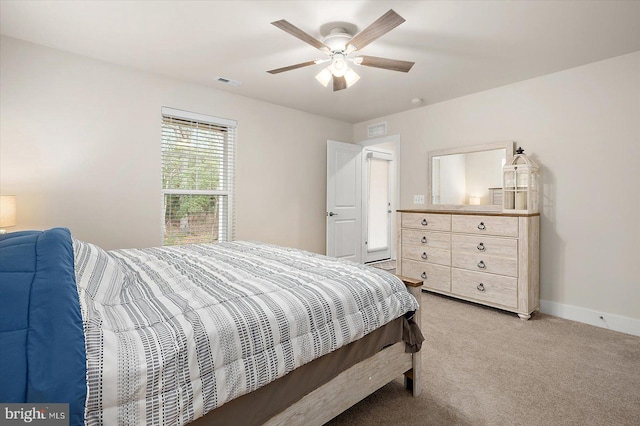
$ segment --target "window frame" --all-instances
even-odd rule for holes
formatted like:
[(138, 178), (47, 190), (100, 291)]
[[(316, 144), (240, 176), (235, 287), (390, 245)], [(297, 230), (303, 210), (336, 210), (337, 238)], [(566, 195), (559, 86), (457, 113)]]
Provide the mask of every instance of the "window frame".
[[(237, 121), (168, 107), (161, 107), (161, 133), (160, 137), (161, 143), (161, 150), (164, 142), (164, 124), (165, 118), (173, 118), (202, 124), (218, 126), (226, 129), (227, 134), (223, 146), (223, 158), (221, 175), (227, 180), (226, 189), (210, 190), (167, 189), (161, 184), (161, 191), (162, 245), (165, 246), (166, 231), (165, 216), (166, 212), (165, 195), (201, 195), (222, 196), (226, 197), (227, 203), (226, 226), (222, 226), (222, 219), (219, 224), (219, 241), (233, 241), (235, 237), (235, 149), (237, 141)], [(164, 165), (164, 158), (161, 151), (161, 170)], [(161, 171), (161, 183), (164, 173)], [(224, 238), (220, 238), (224, 234)]]

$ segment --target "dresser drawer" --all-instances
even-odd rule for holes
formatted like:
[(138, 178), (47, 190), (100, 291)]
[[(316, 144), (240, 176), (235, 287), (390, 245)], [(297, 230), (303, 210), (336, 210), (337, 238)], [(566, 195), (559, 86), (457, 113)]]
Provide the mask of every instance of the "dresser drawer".
[(447, 249), (428, 247), (424, 247), (402, 244), (402, 257), (408, 259), (424, 262), (438, 264), (447, 266), (451, 266), (451, 251)]
[(402, 275), (411, 278), (422, 279), (426, 288), (433, 289), (439, 291), (449, 292), (450, 290), (451, 276), (450, 278), (451, 268), (444, 266), (403, 259), (402, 262)]
[(451, 285), (452, 293), (468, 298), (499, 305), (510, 308), (517, 309), (517, 279), (513, 278), (475, 272), (461, 270), (453, 268), (451, 272), (452, 276), (451, 281)]
[(516, 259), (518, 255), (517, 245), (518, 247), (518, 240), (514, 239), (500, 238), (484, 236), (453, 234), (451, 238), (451, 247), (453, 252), (458, 253), (471, 253), (481, 255), (496, 256)]
[(447, 249), (451, 248), (451, 233), (433, 232), (411, 229), (402, 229), (402, 245), (415, 245), (423, 247), (427, 247)]
[(453, 215), (452, 220), (452, 232), (500, 236), (518, 237), (518, 217), (493, 216), (489, 216), (471, 215), (467, 216), (461, 215)]
[(414, 213), (413, 213), (402, 213), (402, 228), (411, 228), (427, 230), (446, 231), (451, 231), (451, 215), (445, 214)]
[(518, 277), (518, 262), (517, 258), (511, 258), (471, 253), (452, 251), (451, 266), (473, 271), (496, 274), (514, 277)]

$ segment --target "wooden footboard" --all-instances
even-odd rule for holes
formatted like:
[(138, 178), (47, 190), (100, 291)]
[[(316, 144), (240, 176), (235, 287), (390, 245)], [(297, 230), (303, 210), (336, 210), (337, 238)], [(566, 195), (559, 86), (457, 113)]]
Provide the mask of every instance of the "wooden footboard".
[[(412, 368), (409, 372), (405, 373), (405, 386), (412, 391), (414, 397), (420, 396), (421, 390), (421, 351), (413, 355)], [(404, 283), (411, 294), (421, 303), (421, 298), (423, 281), (402, 276), (398, 276)], [(423, 308), (422, 306), (415, 312), (414, 320), (420, 327)]]
[(331, 381), (310, 393), (278, 415), (269, 420), (266, 425), (322, 425), (391, 381), (399, 377), (412, 368), (413, 354), (405, 353), (405, 342), (399, 342), (343, 372)]
[[(268, 421), (266, 425), (322, 425), (396, 378), (405, 375), (405, 384), (416, 398), (421, 392), (420, 379), (421, 351), (415, 354), (405, 353), (406, 344), (402, 341), (386, 348), (375, 355), (355, 365), (342, 373), (329, 382), (313, 391), (291, 406)], [(400, 277), (407, 286), (408, 290), (420, 301), (422, 282), (404, 277)], [(416, 312), (415, 321), (420, 325), (421, 309)]]

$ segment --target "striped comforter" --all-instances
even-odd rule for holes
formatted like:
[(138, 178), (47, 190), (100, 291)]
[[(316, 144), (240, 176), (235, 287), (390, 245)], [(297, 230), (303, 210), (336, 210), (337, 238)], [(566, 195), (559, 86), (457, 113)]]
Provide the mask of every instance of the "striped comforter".
[(383, 271), (298, 250), (247, 242), (106, 251), (94, 245), (74, 240), (75, 268), (85, 330), (88, 391), (85, 415), (87, 424), (185, 424), (232, 399), (261, 387), (298, 367), (353, 341), (407, 312), (417, 308), (417, 303), (398, 278)]

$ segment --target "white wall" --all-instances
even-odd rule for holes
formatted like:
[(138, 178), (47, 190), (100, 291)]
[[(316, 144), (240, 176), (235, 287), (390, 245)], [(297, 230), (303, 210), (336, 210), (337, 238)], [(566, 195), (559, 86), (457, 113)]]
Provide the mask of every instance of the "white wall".
[[(237, 179), (237, 238), (255, 239), (324, 253), (325, 230), (326, 140), (365, 141), (367, 125), (382, 120), (378, 118), (355, 126), (207, 88), (140, 72), (4, 37), (0, 39), (0, 193), (18, 195), (18, 226), (10, 230), (69, 226), (77, 237), (109, 248), (150, 246), (161, 244), (160, 149), (160, 107), (167, 106), (238, 120)], [(640, 207), (640, 52), (623, 56), (383, 118), (388, 123), (389, 134), (401, 134), (401, 208), (423, 208), (412, 203), (413, 194), (427, 194), (427, 151), (514, 139), (541, 165), (543, 189), (541, 225), (541, 294), (544, 308), (579, 312), (580, 316), (606, 312), (605, 321), (619, 317), (640, 319), (640, 276), (634, 266), (640, 234), (637, 218)]]
[(190, 84), (3, 37), (0, 42), (0, 193), (18, 195), (18, 226), (9, 230), (40, 229), (56, 226), (68, 226), (77, 238), (97, 243), (105, 248), (141, 247), (161, 245), (162, 207), (160, 169), (160, 131), (161, 107), (165, 106), (238, 120), (236, 224), (236, 238), (265, 241), (325, 253), (326, 139), (352, 141), (352, 125), (200, 86)]
[(544, 310), (553, 311), (555, 307), (577, 309), (587, 316), (604, 313), (606, 323), (608, 314), (638, 320), (640, 316), (640, 274), (636, 265), (639, 259), (640, 223), (640, 51), (630, 54), (487, 91), (358, 124), (354, 128), (354, 140), (365, 140), (368, 123), (387, 121), (389, 133), (402, 135), (401, 164), (401, 208), (422, 208), (412, 203), (413, 194), (427, 194), (427, 153), (433, 150), (515, 139), (541, 167), (542, 181), (541, 238), (541, 296)]

